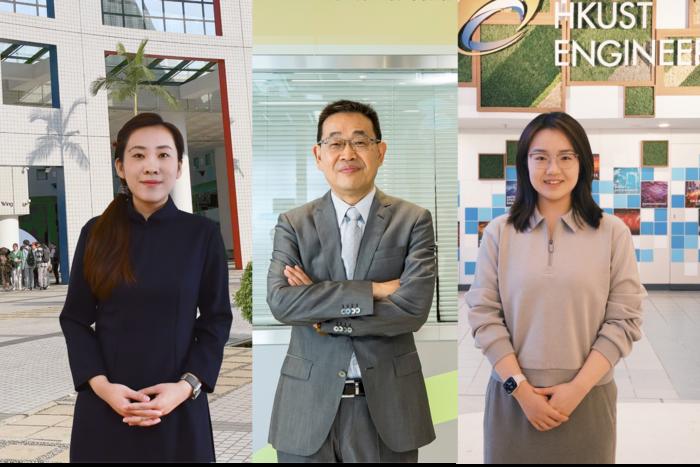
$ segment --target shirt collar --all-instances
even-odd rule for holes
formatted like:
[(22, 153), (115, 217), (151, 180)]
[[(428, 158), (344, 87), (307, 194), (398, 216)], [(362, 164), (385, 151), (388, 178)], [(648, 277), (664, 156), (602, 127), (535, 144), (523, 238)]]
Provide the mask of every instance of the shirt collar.
[[(577, 224), (574, 215), (573, 208), (565, 214), (560, 218), (563, 223), (571, 229), (574, 233), (581, 229), (581, 226)], [(535, 230), (544, 219), (537, 207), (536, 206), (530, 221), (530, 231)]]
[[(371, 207), (376, 191), (376, 187), (374, 187), (367, 195), (354, 205), (354, 206), (361, 214), (363, 222), (366, 223), (368, 218)], [(331, 196), (337, 217), (338, 225), (342, 225), (346, 212), (352, 206), (345, 202), (331, 190)]]
[(129, 218), (134, 222), (144, 224), (147, 222), (160, 221), (172, 218), (178, 213), (178, 209), (170, 195), (167, 202), (159, 209), (150, 215), (147, 221), (142, 214), (136, 210), (131, 197), (129, 197), (127, 204), (127, 210)]

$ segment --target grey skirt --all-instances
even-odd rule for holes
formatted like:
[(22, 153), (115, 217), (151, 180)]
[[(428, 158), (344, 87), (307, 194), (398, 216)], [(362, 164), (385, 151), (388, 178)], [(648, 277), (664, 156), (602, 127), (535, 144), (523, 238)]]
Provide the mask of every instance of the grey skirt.
[(617, 388), (614, 381), (594, 388), (584, 399), (567, 422), (552, 430), (545, 432), (538, 432), (530, 423), (516, 400), (506, 393), (501, 383), (491, 378), (487, 387), (484, 423), (484, 460), (486, 464), (514, 463), (565, 464), (588, 463), (604, 463), (611, 464), (615, 462), (616, 435), (616, 412)]

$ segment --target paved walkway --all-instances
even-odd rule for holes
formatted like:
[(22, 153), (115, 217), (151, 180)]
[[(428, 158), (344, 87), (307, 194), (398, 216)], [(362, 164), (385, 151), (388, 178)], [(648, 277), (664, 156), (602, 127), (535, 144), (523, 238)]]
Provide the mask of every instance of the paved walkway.
[[(617, 463), (695, 463), (700, 456), (700, 352), (700, 292), (650, 292), (644, 303), (644, 338), (635, 344), (632, 354), (617, 365), (614, 377), (618, 386), (618, 434)], [(483, 425), (484, 395), (491, 369), (489, 363), (475, 347), (466, 321), (467, 309), (462, 292), (460, 296), (459, 353), (459, 401), (460, 447), (458, 453), (460, 463), (483, 463)]]
[[(46, 291), (20, 292), (0, 292), (0, 372), (3, 376), (0, 383), (0, 462), (67, 462), (75, 398), (64, 340), (57, 320), (65, 299), (66, 286), (52, 286)], [(209, 395), (217, 462), (248, 462), (251, 456), (252, 352), (250, 348), (227, 346), (215, 393)], [(234, 308), (234, 323), (231, 333), (231, 343), (250, 340), (251, 326), (241, 318), (238, 310)], [(231, 291), (237, 290), (241, 273), (231, 271)]]

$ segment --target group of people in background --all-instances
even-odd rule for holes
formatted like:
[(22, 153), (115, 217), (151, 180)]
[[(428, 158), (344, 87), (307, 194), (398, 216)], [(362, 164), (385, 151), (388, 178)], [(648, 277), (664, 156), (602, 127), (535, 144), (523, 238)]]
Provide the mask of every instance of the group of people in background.
[(48, 289), (50, 280), (50, 273), (54, 275), (56, 284), (60, 282), (59, 273), (59, 256), (57, 246), (51, 243), (47, 245), (37, 242), (31, 242), (24, 240), (21, 246), (16, 243), (12, 245), (12, 249), (0, 248), (0, 280), (3, 291), (44, 290)]

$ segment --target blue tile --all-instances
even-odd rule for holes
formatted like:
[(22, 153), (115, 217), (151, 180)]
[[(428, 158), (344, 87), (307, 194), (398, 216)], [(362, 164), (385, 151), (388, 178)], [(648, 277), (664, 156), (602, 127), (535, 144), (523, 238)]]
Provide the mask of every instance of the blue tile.
[(685, 227), (684, 223), (680, 222), (672, 222), (671, 224), (672, 228), (671, 231), (673, 236), (681, 236), (685, 234)]
[(592, 196), (595, 203), (599, 205), (600, 207), (600, 195), (598, 194), (593, 194)]
[(641, 251), (638, 249), (636, 249), (635, 252), (637, 262), (641, 262)]
[(698, 224), (694, 222), (686, 222), (685, 225), (685, 235), (691, 236), (694, 235), (698, 235)]
[(476, 267), (476, 263), (474, 262), (465, 262), (465, 275), (474, 275), (475, 273)]
[(600, 189), (600, 181), (598, 180), (593, 180), (592, 183), (592, 193), (596, 194), (599, 193)]
[(684, 168), (673, 168), (672, 171), (672, 180), (675, 181), (685, 181), (685, 178), (686, 172)]
[(665, 222), (658, 222), (654, 223), (654, 235), (664, 235), (664, 236), (668, 234), (667, 223)]
[(514, 167), (506, 167), (506, 181), (516, 181), (517, 179), (517, 169)]
[(641, 251), (641, 262), (653, 262), (653, 250), (644, 249), (642, 250)]
[(642, 222), (640, 231), (641, 235), (653, 235), (654, 233), (654, 224), (650, 222)]
[(614, 208), (619, 209), (623, 209), (628, 207), (628, 195), (624, 195), (618, 194), (614, 196)]
[(478, 221), (482, 222), (485, 221), (490, 221), (492, 218), (492, 212), (491, 208), (478, 208)]
[(672, 236), (671, 248), (674, 249), (683, 249), (684, 247), (684, 237), (682, 236)]
[(691, 181), (696, 181), (700, 178), (699, 176), (699, 172), (700, 172), (698, 168), (687, 168), (686, 171), (686, 180)]
[(628, 195), (628, 208), (641, 208), (641, 195)]
[(698, 238), (700, 238), (696, 235), (694, 236), (686, 236), (685, 239), (685, 249), (698, 249)]
[(476, 208), (466, 208), (465, 211), (465, 220), (468, 221), (477, 221), (478, 219), (478, 209)]
[(599, 186), (599, 190), (600, 194), (613, 194), (614, 190), (614, 185), (612, 181), (600, 181)]
[(684, 263), (684, 250), (672, 250), (671, 254), (673, 263)]
[(466, 222), (465, 225), (465, 234), (469, 234), (471, 235), (478, 234), (478, 223), (476, 222)]
[(668, 210), (663, 208), (658, 208), (660, 209), (655, 209), (654, 213), (655, 215), (655, 222), (667, 222), (668, 220)]
[(684, 208), (685, 206), (685, 196), (683, 195), (672, 195), (672, 208)]
[(654, 179), (654, 168), (642, 168), (642, 181), (653, 181)]
[(604, 208), (603, 211), (608, 214), (610, 215), (614, 215), (614, 209), (610, 208)]
[(493, 215), (494, 219), (506, 213), (506, 208), (494, 208), (493, 211)]
[(495, 194), (493, 195), (492, 196), (492, 204), (494, 208), (498, 208), (505, 207), (506, 199), (506, 198), (505, 194)]

